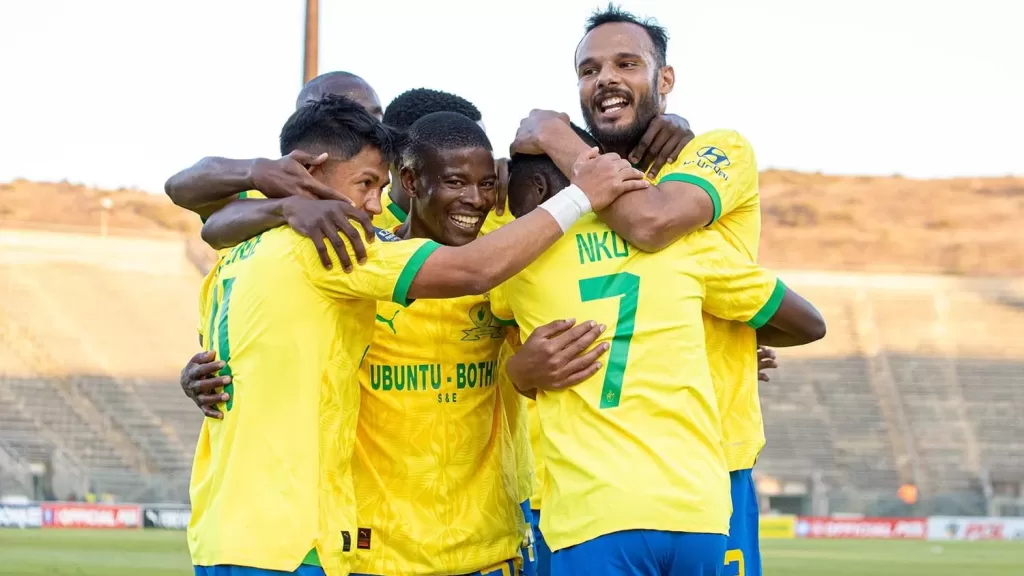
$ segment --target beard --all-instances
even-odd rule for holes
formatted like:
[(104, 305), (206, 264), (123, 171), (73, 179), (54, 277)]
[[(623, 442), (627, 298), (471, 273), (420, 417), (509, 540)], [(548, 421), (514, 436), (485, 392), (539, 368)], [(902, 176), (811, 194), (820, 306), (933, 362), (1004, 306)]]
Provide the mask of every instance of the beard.
[(589, 131), (605, 150), (620, 153), (623, 157), (637, 145), (650, 124), (659, 113), (660, 107), (660, 95), (654, 89), (646, 91), (639, 99), (634, 100), (635, 112), (634, 122), (627, 126), (612, 128), (604, 128), (597, 126), (590, 108), (581, 99), (581, 109), (586, 124)]

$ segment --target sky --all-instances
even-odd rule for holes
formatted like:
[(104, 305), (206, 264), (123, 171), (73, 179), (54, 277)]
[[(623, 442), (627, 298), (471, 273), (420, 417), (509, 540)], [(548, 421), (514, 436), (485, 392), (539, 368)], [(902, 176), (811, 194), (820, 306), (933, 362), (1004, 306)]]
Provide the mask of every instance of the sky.
[[(672, 0), (623, 0), (621, 6), (640, 15), (656, 17), (670, 32), (668, 63), (675, 67), (677, 82), (667, 109), (688, 119), (696, 132), (728, 127), (739, 131), (753, 143), (760, 167), (830, 173), (942, 177), (1024, 175), (1024, 33), (1024, 2), (919, 0)], [(0, 1), (0, 179), (66, 180), (109, 188), (136, 187), (159, 193), (167, 177), (206, 156), (277, 157), (277, 136), (301, 87), (305, 1), (299, 0), (158, 0)], [(534, 107), (564, 111), (581, 124), (573, 55), (588, 14), (602, 3), (592, 0), (449, 1), (445, 0), (321, 0), (319, 71), (346, 70), (361, 75), (377, 90), (384, 104), (407, 88), (426, 87), (458, 93), (479, 106), (496, 152), (506, 152), (520, 120)]]

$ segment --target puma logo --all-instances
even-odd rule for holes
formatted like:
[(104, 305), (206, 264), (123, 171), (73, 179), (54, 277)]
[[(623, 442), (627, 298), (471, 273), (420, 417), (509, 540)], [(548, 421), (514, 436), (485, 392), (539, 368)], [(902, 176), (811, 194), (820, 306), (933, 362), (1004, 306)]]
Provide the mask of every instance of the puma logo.
[(393, 333), (397, 335), (397, 332), (395, 328), (393, 323), (398, 314), (402, 311), (398, 309), (393, 316), (389, 319), (385, 318), (379, 314), (376, 315), (376, 320), (380, 322), (385, 323), (391, 329)]

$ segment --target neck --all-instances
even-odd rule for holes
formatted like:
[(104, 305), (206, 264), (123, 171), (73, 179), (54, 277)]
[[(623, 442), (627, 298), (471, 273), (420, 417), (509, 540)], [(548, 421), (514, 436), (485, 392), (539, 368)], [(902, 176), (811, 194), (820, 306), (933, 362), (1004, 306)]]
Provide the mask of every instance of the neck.
[(418, 206), (414, 203), (410, 202), (407, 219), (402, 225), (396, 235), (404, 239), (419, 238), (431, 239), (440, 244), (445, 244), (440, 238), (436, 238), (418, 216)]

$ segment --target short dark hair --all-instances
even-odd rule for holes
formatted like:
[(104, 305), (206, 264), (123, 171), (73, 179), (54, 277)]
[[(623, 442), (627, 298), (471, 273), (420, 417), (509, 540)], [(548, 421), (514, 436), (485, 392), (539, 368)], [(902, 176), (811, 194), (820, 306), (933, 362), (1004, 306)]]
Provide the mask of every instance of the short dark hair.
[(456, 112), (434, 112), (424, 116), (411, 125), (407, 133), (407, 142), (403, 150), (403, 163), (409, 164), (418, 169), (427, 155), (440, 151), (479, 147), (491, 152), (493, 147), (483, 129), (470, 118)]
[(429, 114), (439, 112), (452, 112), (461, 114), (474, 122), (480, 121), (482, 117), (477, 107), (467, 100), (457, 95), (446, 92), (424, 88), (417, 88), (405, 92), (394, 98), (384, 111), (383, 118), (384, 124), (401, 131), (407, 130), (419, 119)]
[(616, 5), (609, 3), (605, 10), (596, 10), (587, 21), (585, 27), (585, 34), (604, 24), (615, 23), (629, 23), (642, 27), (648, 34), (654, 47), (656, 62), (659, 68), (667, 65), (667, 47), (669, 36), (665, 27), (659, 25), (656, 19), (651, 18), (642, 19)]
[[(568, 186), (571, 181), (559, 169), (553, 160), (546, 155), (513, 154), (509, 162), (508, 198), (509, 210), (517, 217), (522, 217), (524, 210), (520, 207), (523, 200), (521, 192), (530, 185), (535, 175), (540, 175), (548, 183), (550, 192), (555, 193)], [(600, 144), (590, 133), (575, 124), (571, 124), (573, 129), (585, 143), (593, 147), (600, 148)]]
[(404, 138), (394, 130), (385, 126), (356, 102), (344, 96), (330, 95), (307, 103), (294, 112), (282, 128), (280, 136), (280, 150), (283, 156), (299, 148), (311, 153), (330, 152), (339, 159), (344, 160), (356, 155), (366, 146), (371, 146), (379, 150), (383, 157), (390, 162), (394, 159), (403, 143)]

